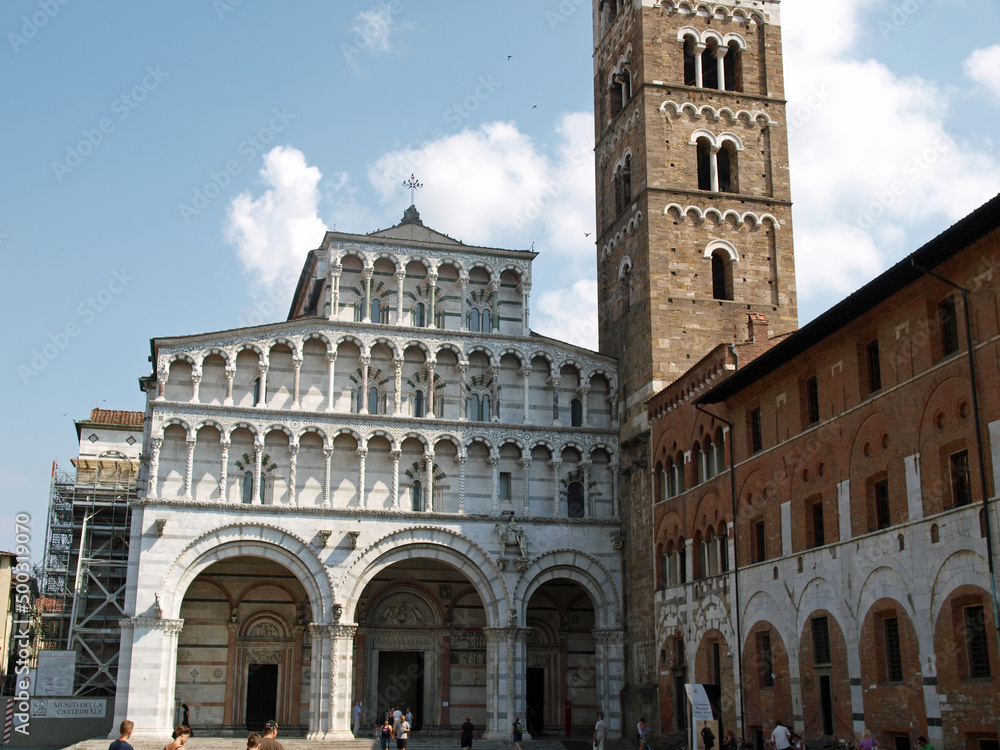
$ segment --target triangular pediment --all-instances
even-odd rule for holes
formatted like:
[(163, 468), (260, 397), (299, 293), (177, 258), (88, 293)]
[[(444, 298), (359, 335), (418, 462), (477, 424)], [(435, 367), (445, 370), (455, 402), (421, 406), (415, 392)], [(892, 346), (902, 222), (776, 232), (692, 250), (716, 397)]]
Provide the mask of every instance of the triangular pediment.
[(396, 239), (408, 241), (415, 241), (462, 246), (463, 243), (423, 225), (414, 223), (406, 223), (372, 233), (368, 236)]

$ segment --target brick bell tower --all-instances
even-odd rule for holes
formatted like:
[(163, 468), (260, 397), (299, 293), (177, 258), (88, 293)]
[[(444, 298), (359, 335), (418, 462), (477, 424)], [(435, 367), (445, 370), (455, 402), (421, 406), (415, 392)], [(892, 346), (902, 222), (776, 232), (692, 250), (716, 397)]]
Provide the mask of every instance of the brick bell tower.
[(627, 641), (622, 726), (632, 726), (642, 714), (655, 727), (659, 726), (658, 664), (663, 644), (655, 644), (652, 599), (654, 589), (648, 431), (644, 401), (677, 378), (718, 344), (745, 340), (747, 314), (764, 313), (772, 336), (796, 329), (797, 315), (779, 5), (779, 0), (593, 0), (598, 283), (600, 351), (619, 358), (621, 442), (621, 508), (625, 545)]

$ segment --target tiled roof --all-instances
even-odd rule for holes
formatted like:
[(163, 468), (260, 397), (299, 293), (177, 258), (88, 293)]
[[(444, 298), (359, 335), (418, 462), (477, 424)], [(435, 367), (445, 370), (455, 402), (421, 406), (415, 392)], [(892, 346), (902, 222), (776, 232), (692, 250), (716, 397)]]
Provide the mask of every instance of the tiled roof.
[(143, 426), (144, 412), (138, 411), (133, 411), (111, 410), (95, 408), (91, 410), (90, 418), (81, 422), (104, 425), (116, 425), (141, 428)]

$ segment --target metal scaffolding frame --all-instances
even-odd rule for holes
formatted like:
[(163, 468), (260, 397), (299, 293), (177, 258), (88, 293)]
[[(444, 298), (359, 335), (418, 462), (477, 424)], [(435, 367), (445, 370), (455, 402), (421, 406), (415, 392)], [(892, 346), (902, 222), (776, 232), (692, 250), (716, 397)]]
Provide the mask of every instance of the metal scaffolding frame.
[(135, 498), (140, 461), (117, 452), (108, 452), (99, 457), (74, 459), (75, 478), (54, 464), (51, 487), (41, 593), (41, 619), (39, 649), (71, 650), (77, 652), (73, 695), (110, 696), (115, 695), (120, 638), (119, 619), (124, 616), (129, 531), (131, 516), (130, 501)]

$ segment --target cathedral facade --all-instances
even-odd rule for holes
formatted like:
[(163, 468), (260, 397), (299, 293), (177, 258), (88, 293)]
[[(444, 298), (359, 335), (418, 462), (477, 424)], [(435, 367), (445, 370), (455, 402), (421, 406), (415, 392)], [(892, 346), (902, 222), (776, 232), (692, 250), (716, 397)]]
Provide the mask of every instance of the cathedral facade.
[(130, 717), (144, 733), (168, 734), (181, 701), (190, 707), (192, 724), (208, 731), (241, 732), (271, 719), (316, 738), (350, 737), (352, 705), (363, 700), (367, 723), (400, 701), (412, 709), (421, 730), (457, 727), (467, 715), (490, 736), (505, 736), (516, 714), (536, 730), (590, 725), (600, 709), (617, 729), (623, 637), (617, 466), (616, 364), (608, 357), (530, 333), (528, 325), (532, 253), (467, 246), (424, 226), (412, 206), (401, 225), (370, 235), (331, 233), (307, 256), (287, 322), (230, 331), (152, 340), (153, 373), (147, 380), (145, 491), (133, 508), (127, 610), (135, 615), (123, 622), (116, 719)]

